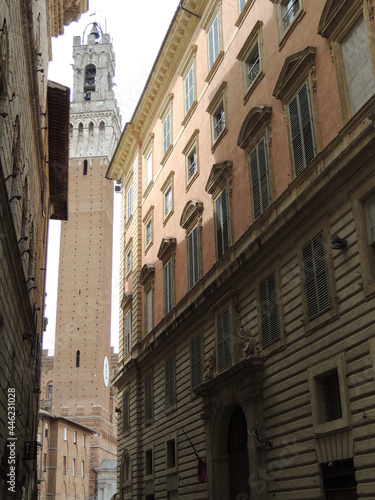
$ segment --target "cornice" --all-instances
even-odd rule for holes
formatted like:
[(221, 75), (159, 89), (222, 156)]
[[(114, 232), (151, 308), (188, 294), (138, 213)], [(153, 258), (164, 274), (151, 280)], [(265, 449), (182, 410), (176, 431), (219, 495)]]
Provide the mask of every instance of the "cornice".
[(68, 25), (73, 21), (78, 21), (83, 13), (88, 12), (88, 0), (50, 0), (49, 4), (50, 6), (50, 15), (51, 23), (50, 21), (51, 36), (56, 37), (64, 33), (64, 26)]

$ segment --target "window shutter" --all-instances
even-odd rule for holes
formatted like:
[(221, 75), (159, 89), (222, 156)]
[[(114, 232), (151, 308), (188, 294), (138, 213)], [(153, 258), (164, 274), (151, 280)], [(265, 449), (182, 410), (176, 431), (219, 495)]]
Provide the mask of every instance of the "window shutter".
[(218, 346), (218, 367), (219, 373), (231, 367), (232, 363), (231, 355), (230, 332), (230, 318), (229, 309), (227, 309), (217, 317), (217, 324)]
[(220, 42), (219, 19), (219, 14), (217, 14), (208, 32), (208, 62), (209, 70), (211, 69), (220, 51)]
[(166, 363), (165, 367), (166, 385), (166, 406), (168, 406), (174, 403), (174, 367), (173, 358), (170, 358)]
[(191, 342), (191, 365), (192, 387), (194, 388), (202, 383), (202, 370), (201, 347), (201, 340), (200, 335), (196, 336)]
[(130, 351), (130, 343), (131, 323), (131, 313), (129, 310), (125, 315), (125, 355), (127, 355)]
[(173, 287), (172, 264), (172, 259), (170, 259), (164, 267), (164, 303), (165, 315), (172, 309), (173, 305)]
[(125, 391), (123, 395), (123, 431), (125, 431), (129, 429), (129, 395), (128, 391)]
[(185, 112), (186, 114), (189, 110), (194, 100), (194, 66), (192, 65), (185, 79)]
[(292, 146), (295, 174), (298, 175), (316, 155), (313, 128), (312, 115), (310, 103), (308, 82), (307, 81), (296, 96), (291, 102), (289, 106), (289, 111), (290, 125), (292, 140)]
[(153, 327), (153, 294), (152, 290), (149, 290), (146, 295), (146, 299), (147, 317), (147, 334), (148, 332), (149, 334)]
[(227, 193), (227, 189), (224, 189), (220, 196), (217, 199), (215, 203), (216, 232), (217, 244), (217, 255), (219, 259), (229, 247), (229, 218), (228, 214)]
[(276, 283), (275, 276), (273, 273), (259, 285), (259, 292), (261, 315), (261, 321), (262, 341), (263, 347), (266, 347), (279, 339), (279, 326), (276, 291)]
[(343, 54), (348, 88), (350, 100), (351, 110), (354, 115), (362, 106), (375, 92), (375, 82), (372, 68), (371, 59), (365, 25), (363, 16), (353, 28), (342, 44), (342, 50)]
[(264, 138), (250, 156), (250, 165), (252, 188), (253, 199), (254, 219), (258, 218), (261, 214), (270, 204), (269, 183), (268, 165), (265, 139)]
[(145, 418), (148, 419), (152, 418), (152, 378), (150, 374), (146, 376), (145, 381)]
[(325, 256), (323, 235), (321, 234), (303, 248), (303, 259), (305, 282), (305, 286), (307, 306), (308, 318), (310, 320), (314, 318), (331, 307), (328, 280), (328, 276)]
[(189, 289), (193, 287), (199, 280), (199, 250), (198, 229), (198, 225), (188, 234), (188, 255), (189, 285)]

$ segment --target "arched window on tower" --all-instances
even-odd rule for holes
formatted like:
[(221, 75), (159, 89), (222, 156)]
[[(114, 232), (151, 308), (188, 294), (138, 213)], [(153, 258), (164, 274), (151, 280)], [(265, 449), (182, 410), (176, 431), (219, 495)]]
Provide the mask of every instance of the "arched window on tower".
[(87, 175), (88, 169), (88, 162), (86, 158), (83, 163), (83, 175)]
[(95, 65), (91, 64), (90, 64), (86, 66), (85, 71), (84, 89), (84, 93), (91, 92), (95, 91), (96, 87), (95, 88), (96, 82), (96, 69)]
[(77, 350), (76, 355), (76, 367), (79, 368), (80, 366), (80, 350)]

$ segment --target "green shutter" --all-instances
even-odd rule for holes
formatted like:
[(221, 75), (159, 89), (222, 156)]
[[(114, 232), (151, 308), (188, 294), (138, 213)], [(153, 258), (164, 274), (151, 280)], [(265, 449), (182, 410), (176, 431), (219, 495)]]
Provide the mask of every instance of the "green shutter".
[(217, 317), (217, 324), (218, 346), (218, 367), (219, 373), (231, 367), (232, 363), (231, 349), (230, 336), (230, 316), (229, 309), (227, 309)]

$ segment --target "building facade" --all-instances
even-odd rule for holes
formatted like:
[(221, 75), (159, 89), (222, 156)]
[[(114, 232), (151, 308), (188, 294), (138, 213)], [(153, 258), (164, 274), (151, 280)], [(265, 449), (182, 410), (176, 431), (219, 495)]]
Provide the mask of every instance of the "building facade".
[(127, 124), (106, 176), (122, 181), (123, 210), (121, 334), (118, 375), (115, 382), (119, 391), (118, 486), (120, 498), (271, 499), (362, 499), (375, 497), (373, 438), (375, 403), (373, 314), (375, 286), (374, 233), (375, 99), (374, 2), (366, 0), (250, 0), (238, 1), (187, 0), (178, 7), (131, 121)]
[[(69, 221), (62, 223), (61, 234), (55, 347), (53, 361), (46, 359), (42, 390), (46, 409), (50, 407), (53, 415), (60, 415), (96, 431), (89, 439), (90, 459), (88, 465), (90, 483), (85, 498), (98, 498), (98, 478), (96, 470), (104, 460), (116, 460), (116, 393), (110, 382), (117, 364), (117, 357), (110, 345), (111, 317), (112, 247), (114, 184), (105, 180), (106, 170), (120, 134), (121, 125), (119, 111), (113, 89), (113, 78), (115, 71), (115, 60), (110, 35), (102, 32), (99, 23), (92, 23), (86, 28), (82, 38), (78, 36), (73, 39), (74, 76), (73, 83), (73, 96), (70, 113)], [(117, 487), (113, 483), (112, 492), (106, 492), (105, 500), (112, 498)], [(73, 494), (67, 481), (68, 494)]]
[(37, 470), (36, 463), (38, 408), (40, 385), (41, 342), (44, 329), (44, 303), (47, 231), (49, 218), (65, 219), (67, 215), (67, 170), (69, 154), (69, 88), (47, 81), (48, 64), (51, 58), (51, 37), (62, 34), (64, 26), (77, 19), (88, 9), (88, 0), (60, 2), (49, 0), (38, 0), (34, 2), (14, 2), (3, 0), (0, 5), (0, 377), (2, 390), (0, 394), (0, 498), (5, 499), (37, 499)]

